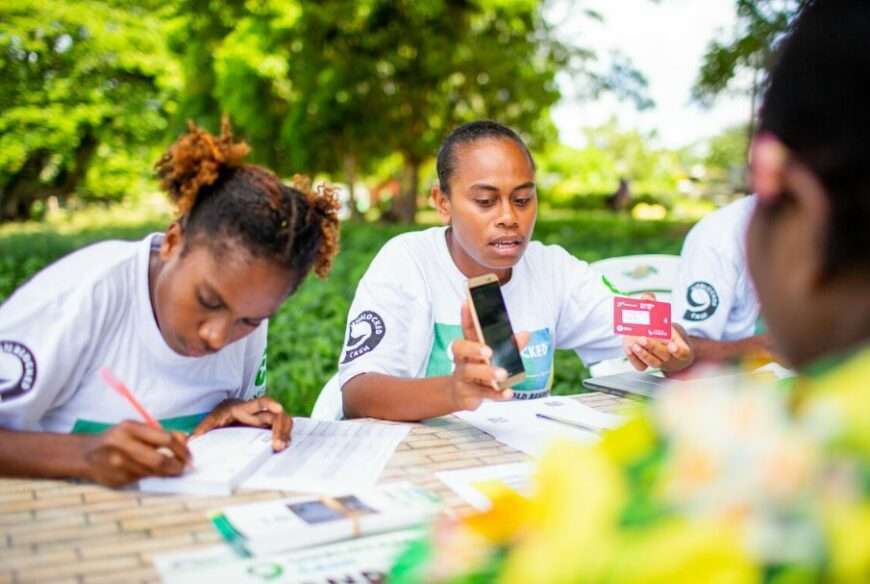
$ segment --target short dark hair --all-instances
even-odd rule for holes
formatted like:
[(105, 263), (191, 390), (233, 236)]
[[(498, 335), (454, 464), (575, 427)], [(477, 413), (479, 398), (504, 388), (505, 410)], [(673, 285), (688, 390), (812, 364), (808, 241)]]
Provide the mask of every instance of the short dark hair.
[(478, 120), (461, 125), (452, 130), (442, 144), (438, 151), (436, 167), (440, 190), (449, 196), (449, 181), (455, 172), (457, 162), (455, 154), (456, 147), (463, 144), (471, 143), (484, 139), (506, 139), (511, 140), (518, 144), (527, 156), (534, 171), (535, 162), (527, 146), (519, 134), (512, 129), (498, 122), (490, 120)]
[(760, 115), (760, 130), (772, 133), (788, 147), (795, 157), (810, 168), (824, 186), (832, 214), (826, 233), (825, 268), (828, 273), (870, 269), (870, 109), (866, 103), (870, 92), (870, 3), (866, 0), (815, 0), (804, 3), (783, 44), (768, 79)]
[(274, 173), (262, 167), (242, 162), (249, 150), (246, 144), (233, 142), (229, 124), (225, 119), (220, 137), (214, 136), (191, 123), (188, 132), (179, 138), (155, 165), (162, 186), (178, 206), (178, 221), (184, 231), (186, 246), (203, 241), (219, 253), (229, 241), (237, 241), (254, 257), (271, 260), (294, 275), (298, 284), (312, 268), (322, 278), (327, 274), (338, 247), (339, 228), (338, 211), (339, 205), (333, 189), (323, 186), (313, 191), (305, 177), (295, 177), (292, 186), (284, 184)]

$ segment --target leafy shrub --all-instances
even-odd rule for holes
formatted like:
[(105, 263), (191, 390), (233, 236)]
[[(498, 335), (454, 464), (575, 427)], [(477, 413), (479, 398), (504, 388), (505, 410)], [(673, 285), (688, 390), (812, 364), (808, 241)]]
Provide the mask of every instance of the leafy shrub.
[[(376, 253), (388, 239), (412, 227), (357, 223), (345, 223), (342, 230), (341, 250), (331, 274), (324, 282), (311, 276), (282, 307), (269, 324), (268, 383), (270, 395), (282, 402), (293, 415), (308, 415), (322, 386), (335, 371), (342, 345), (347, 312), (358, 282)], [(679, 253), (688, 224), (664, 221), (635, 221), (605, 212), (584, 212), (569, 220), (539, 220), (534, 237), (544, 243), (561, 245), (583, 260), (593, 261), (607, 257), (637, 253)], [(87, 227), (69, 234), (48, 230), (0, 235), (0, 302), (38, 270), (62, 256), (89, 243), (112, 238), (135, 239), (162, 228), (161, 224), (151, 223), (120, 227)], [(554, 393), (577, 393), (587, 372), (580, 360), (571, 351), (557, 351)]]

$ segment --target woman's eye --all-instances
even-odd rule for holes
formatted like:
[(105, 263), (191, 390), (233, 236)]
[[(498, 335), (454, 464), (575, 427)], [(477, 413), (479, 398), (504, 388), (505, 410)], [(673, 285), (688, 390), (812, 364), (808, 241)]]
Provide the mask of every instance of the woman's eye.
[(200, 305), (204, 308), (210, 310), (216, 310), (222, 307), (221, 302), (211, 301), (206, 299), (200, 295), (197, 296)]
[(243, 319), (242, 323), (246, 326), (253, 328), (254, 328), (258, 327), (261, 323), (263, 321), (259, 320)]
[(521, 198), (516, 198), (514, 201), (517, 206), (523, 207), (527, 205), (528, 205), (531, 200), (531, 197), (523, 197)]
[(492, 199), (476, 199), (475, 201), (479, 206), (484, 207), (490, 207), (494, 205), (496, 200)]

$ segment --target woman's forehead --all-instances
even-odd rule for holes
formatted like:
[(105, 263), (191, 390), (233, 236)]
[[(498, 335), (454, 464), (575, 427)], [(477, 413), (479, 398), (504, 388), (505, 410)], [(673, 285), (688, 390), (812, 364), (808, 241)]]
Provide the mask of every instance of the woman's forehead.
[(513, 176), (525, 182), (534, 177), (534, 170), (530, 159), (523, 148), (514, 141), (506, 138), (484, 138), (475, 141), (462, 144), (458, 146), (455, 153), (456, 159), (456, 168), (455, 177), (463, 181), (475, 181), (482, 177), (504, 177)]

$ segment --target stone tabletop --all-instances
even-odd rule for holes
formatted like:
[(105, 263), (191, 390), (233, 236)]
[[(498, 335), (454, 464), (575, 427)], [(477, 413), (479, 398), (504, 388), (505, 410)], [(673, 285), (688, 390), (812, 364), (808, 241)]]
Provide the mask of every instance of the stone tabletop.
[[(91, 484), (63, 481), (0, 479), (0, 584), (26, 582), (79, 583), (158, 582), (158, 576), (151, 563), (152, 555), (206, 547), (222, 540), (207, 518), (207, 511), (235, 504), (278, 498), (288, 494), (280, 491), (241, 492), (229, 497), (212, 497), (146, 494), (130, 490), (113, 490)], [(461, 511), (468, 507), (434, 475), (438, 471), (529, 460), (528, 456), (496, 441), (486, 434), (450, 415), (414, 425), (391, 459), (380, 481), (408, 480), (438, 493), (450, 508)], [(589, 393), (576, 396), (583, 404), (611, 413), (620, 407), (622, 399), (598, 393)]]

